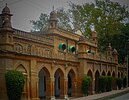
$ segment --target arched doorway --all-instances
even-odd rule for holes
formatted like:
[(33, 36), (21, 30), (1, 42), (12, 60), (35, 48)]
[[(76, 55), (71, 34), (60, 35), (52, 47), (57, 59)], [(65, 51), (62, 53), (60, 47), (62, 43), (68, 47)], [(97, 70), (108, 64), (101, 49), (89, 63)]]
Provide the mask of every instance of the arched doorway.
[(104, 76), (106, 75), (104, 70), (102, 73), (103, 77)]
[(111, 74), (109, 70), (107, 74), (109, 76), (111, 76)]
[(21, 63), (16, 69), (18, 71), (22, 72), (26, 79), (26, 81), (24, 82), (26, 82), (24, 86), (23, 92), (22, 93), (22, 97), (20, 97), (24, 100), (27, 100), (28, 96), (28, 90), (27, 90), (29, 86), (27, 85), (29, 84), (27, 78), (27, 72), (25, 68)]
[(95, 93), (98, 93), (98, 88), (99, 90), (98, 86), (98, 82), (100, 75), (99, 71), (97, 70), (95, 74)]
[(76, 83), (75, 80), (76, 82), (75, 78), (75, 74), (73, 70), (70, 70), (68, 74), (68, 96), (75, 96), (76, 89), (75, 85)]
[(91, 70), (89, 70), (87, 74), (87, 76), (89, 76), (91, 80), (91, 85), (90, 85), (88, 93), (91, 94), (92, 94), (93, 90), (93, 76)]
[(120, 72), (118, 72), (118, 78), (120, 78)]
[[(50, 78), (50, 74), (46, 68), (44, 66), (40, 71), (38, 75), (39, 79), (38, 84), (38, 92), (40, 100), (43, 100), (41, 99), (45, 98), (47, 98), (45, 97), (49, 95), (47, 91), (48, 91), (48, 85), (47, 87), (48, 81)], [(50, 88), (50, 87), (49, 86), (49, 88)]]
[(53, 93), (55, 93), (55, 97), (61, 97), (62, 96), (63, 98), (64, 94), (64, 75), (61, 69), (57, 69), (54, 75), (55, 79), (55, 84), (54, 88), (55, 92)]
[(114, 70), (112, 74), (113, 80), (113, 82), (112, 87), (114, 91), (117, 87), (116, 84), (116, 80), (115, 73)]
[(123, 72), (121, 72), (121, 78), (123, 78)]

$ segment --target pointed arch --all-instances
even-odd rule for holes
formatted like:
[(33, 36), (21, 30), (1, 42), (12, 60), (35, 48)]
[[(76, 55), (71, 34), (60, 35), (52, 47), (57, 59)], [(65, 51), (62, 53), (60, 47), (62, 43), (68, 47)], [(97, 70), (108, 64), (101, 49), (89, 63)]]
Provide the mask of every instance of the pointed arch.
[(118, 72), (118, 78), (120, 78), (120, 72)]
[(17, 66), (16, 69), (18, 71), (22, 72), (23, 74), (27, 74), (27, 71), (25, 67), (21, 64)]
[(121, 72), (121, 78), (123, 78), (123, 72)]
[(109, 70), (107, 74), (109, 76), (111, 76), (111, 72)]
[(104, 70), (103, 69), (102, 75), (105, 76), (106, 76), (106, 74)]
[(64, 85), (64, 75), (63, 71), (59, 68), (55, 71), (54, 75), (55, 81), (55, 82), (54, 86), (55, 84), (54, 89), (55, 87), (54, 91), (55, 89), (55, 97), (61, 97), (59, 96), (63, 95)]
[(22, 72), (25, 77), (25, 83), (24, 88), (22, 93), (22, 97), (20, 98), (27, 98), (28, 92), (30, 92), (26, 89), (28, 88), (27, 81), (27, 71), (25, 67), (24, 68), (23, 64), (19, 64), (16, 68), (15, 70)]
[(114, 70), (112, 73), (112, 77), (115, 78), (116, 76)]
[(98, 93), (99, 89), (98, 87), (98, 83), (100, 75), (99, 71), (97, 70), (95, 73), (95, 92)]
[(44, 67), (39, 71), (38, 75), (39, 79), (38, 84), (38, 90), (39, 98), (42, 99), (47, 97), (48, 96), (49, 96), (48, 92), (49, 94), (49, 88), (50, 88), (48, 84), (49, 84), (50, 77), (50, 73), (46, 67)]
[(90, 86), (89, 89), (89, 94), (92, 94), (93, 86), (93, 74), (91, 70), (90, 69), (87, 73), (87, 76), (89, 76), (91, 80), (92, 81)]
[(112, 73), (113, 80), (112, 85), (113, 90), (117, 89), (116, 80), (115, 81), (116, 76), (114, 70)]
[(76, 86), (75, 88), (76, 80), (76, 76), (74, 75), (76, 75), (73, 69), (71, 69), (68, 73), (67, 78), (68, 76), (68, 96), (74, 96), (75, 94), (75, 90)]

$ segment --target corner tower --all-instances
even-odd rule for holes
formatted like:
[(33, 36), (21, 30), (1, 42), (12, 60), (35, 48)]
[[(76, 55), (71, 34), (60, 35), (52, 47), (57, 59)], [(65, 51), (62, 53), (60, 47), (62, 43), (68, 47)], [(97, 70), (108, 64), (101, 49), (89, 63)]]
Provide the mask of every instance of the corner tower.
[(57, 28), (57, 22), (58, 22), (57, 18), (57, 14), (55, 10), (54, 11), (54, 7), (53, 5), (53, 10), (50, 14), (49, 24), (49, 28)]
[(6, 51), (7, 50), (12, 50), (13, 46), (13, 31), (11, 23), (11, 18), (12, 14), (10, 14), (10, 10), (7, 5), (6, 3), (6, 6), (3, 8), (2, 13), (1, 15), (0, 13), (1, 20), (0, 35), (0, 39), (1, 37), (0, 42), (0, 47), (1, 49)]

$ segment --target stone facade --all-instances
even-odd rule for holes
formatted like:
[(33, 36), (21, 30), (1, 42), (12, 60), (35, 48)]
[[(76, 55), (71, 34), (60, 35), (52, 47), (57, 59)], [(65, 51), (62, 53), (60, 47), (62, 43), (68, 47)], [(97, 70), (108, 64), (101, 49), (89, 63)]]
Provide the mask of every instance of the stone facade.
[(92, 39), (87, 39), (82, 36), (66, 30), (59, 28), (57, 24), (56, 12), (53, 10), (50, 14), (49, 26), (48, 30), (44, 32), (40, 32), (32, 33), (26, 32), (12, 28), (11, 23), (11, 18), (12, 14), (10, 14), (10, 9), (6, 6), (2, 11), (1, 17), (0, 40), (0, 84), (1, 82), (0, 89), (0, 100), (8, 100), (7, 95), (4, 75), (6, 71), (14, 69), (21, 71), (26, 77), (26, 83), (23, 91), (22, 100), (41, 100), (44, 98), (53, 99), (57, 97), (63, 98), (67, 98), (69, 96), (76, 97), (83, 96), (81, 89), (82, 79), (85, 74), (91, 77), (92, 84), (89, 90), (89, 94), (94, 94), (97, 89), (97, 78), (101, 75), (107, 75), (115, 77), (122, 77), (126, 75), (126, 69), (127, 71), (126, 65), (118, 65), (118, 55), (116, 49), (112, 50), (111, 44), (107, 47), (107, 51), (105, 55), (98, 52), (97, 43), (97, 36), (96, 32), (92, 32)]

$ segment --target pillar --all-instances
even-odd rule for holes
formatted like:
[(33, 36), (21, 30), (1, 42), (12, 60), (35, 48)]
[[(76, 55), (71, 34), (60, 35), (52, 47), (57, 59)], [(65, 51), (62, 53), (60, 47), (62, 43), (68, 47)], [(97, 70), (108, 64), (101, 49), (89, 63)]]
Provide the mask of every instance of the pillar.
[(65, 94), (66, 91), (65, 88), (66, 85), (64, 84), (66, 83), (64, 79), (62, 78), (61, 77), (60, 84), (60, 97), (63, 98)]
[(54, 100), (55, 99), (54, 92), (54, 77), (51, 77), (47, 79), (46, 86), (46, 95), (47, 97), (45, 98), (51, 98), (51, 100)]
[(36, 60), (31, 60), (31, 69), (30, 73), (31, 71), (30, 78), (30, 96), (31, 100), (40, 100), (38, 94), (38, 77), (37, 73), (35, 69), (37, 63)]
[(77, 83), (75, 78), (73, 79), (72, 80), (72, 97), (77, 97), (77, 92), (76, 94), (77, 90)]
[(92, 82), (93, 80), (92, 85), (92, 94), (95, 94), (95, 78), (93, 78)]
[(67, 100), (68, 96), (68, 78), (65, 78), (64, 81), (64, 98), (66, 98)]

